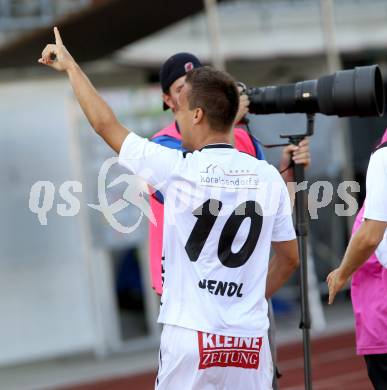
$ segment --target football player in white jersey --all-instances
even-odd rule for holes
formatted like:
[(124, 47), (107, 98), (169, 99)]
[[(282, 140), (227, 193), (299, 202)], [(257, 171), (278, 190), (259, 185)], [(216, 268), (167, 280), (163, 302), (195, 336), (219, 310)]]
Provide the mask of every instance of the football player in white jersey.
[[(266, 299), (281, 287), (298, 265), (298, 252), (292, 220), (290, 201), (286, 186), (277, 170), (266, 162), (237, 151), (231, 145), (231, 128), (239, 105), (239, 95), (234, 81), (225, 73), (205, 67), (189, 71), (179, 97), (176, 119), (182, 124), (182, 139), (184, 148), (195, 151), (188, 154), (158, 145), (138, 136), (119, 123), (111, 109), (103, 100), (63, 45), (59, 32), (55, 27), (56, 44), (47, 45), (38, 61), (60, 71), (66, 71), (80, 105), (93, 128), (119, 155), (120, 163), (163, 193), (165, 201), (164, 212), (164, 237), (170, 238), (163, 243), (165, 258), (165, 278), (159, 320), (163, 325), (161, 340), (159, 372), (156, 383), (156, 389), (256, 389), (263, 390), (272, 388), (273, 371), (267, 336), (268, 324)], [(270, 245), (276, 253), (269, 266)]]

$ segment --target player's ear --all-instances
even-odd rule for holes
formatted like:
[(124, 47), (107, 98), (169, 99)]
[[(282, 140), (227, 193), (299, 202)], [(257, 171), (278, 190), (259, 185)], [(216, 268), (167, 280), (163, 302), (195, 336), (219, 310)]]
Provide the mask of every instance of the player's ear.
[(172, 97), (168, 94), (167, 93), (163, 93), (162, 95), (164, 103), (173, 110), (176, 108), (173, 101)]
[(193, 123), (193, 124), (197, 124), (201, 122), (202, 121), (204, 116), (204, 112), (202, 108), (199, 107), (194, 110)]

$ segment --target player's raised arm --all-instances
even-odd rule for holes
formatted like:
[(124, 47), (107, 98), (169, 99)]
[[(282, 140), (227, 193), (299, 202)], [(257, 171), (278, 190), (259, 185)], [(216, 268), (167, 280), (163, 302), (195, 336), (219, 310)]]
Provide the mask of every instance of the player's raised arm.
[(100, 96), (87, 77), (64, 46), (58, 28), (54, 27), (55, 40), (55, 44), (48, 44), (43, 51), (41, 57), (38, 62), (48, 66), (58, 71), (66, 71), (77, 99), (82, 109), (91, 125), (95, 130), (105, 141), (110, 146), (118, 153), (129, 131), (122, 125), (118, 121), (112, 110)]

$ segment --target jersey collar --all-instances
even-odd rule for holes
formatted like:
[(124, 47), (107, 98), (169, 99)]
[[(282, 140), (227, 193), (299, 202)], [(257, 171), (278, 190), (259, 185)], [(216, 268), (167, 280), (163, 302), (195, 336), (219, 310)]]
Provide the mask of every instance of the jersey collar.
[(206, 145), (199, 150), (200, 151), (204, 150), (205, 149), (222, 148), (229, 148), (233, 149), (233, 146), (231, 144), (223, 143), (216, 143), (214, 144), (210, 144)]

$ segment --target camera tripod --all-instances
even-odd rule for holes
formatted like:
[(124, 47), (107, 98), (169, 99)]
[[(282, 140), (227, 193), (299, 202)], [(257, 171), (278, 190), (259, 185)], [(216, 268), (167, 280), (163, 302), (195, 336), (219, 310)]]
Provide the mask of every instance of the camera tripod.
[[(311, 358), (310, 347), (310, 333), (311, 323), (309, 306), (308, 283), (307, 245), (308, 226), (307, 219), (306, 196), (306, 189), (300, 189), (295, 194), (295, 227), (298, 244), (300, 263), (300, 285), (301, 307), (301, 317), (299, 326), (303, 333), (304, 374), (305, 390), (312, 390)], [(289, 139), (289, 143), (273, 144), (262, 144), (262, 146), (269, 148), (284, 146), (291, 144), (298, 146), (305, 137), (314, 135), (314, 130), (315, 114), (306, 114), (306, 132), (299, 134), (281, 134), (280, 139)], [(286, 169), (293, 167), (294, 171), (294, 177), (296, 184), (302, 183), (305, 179), (305, 169), (304, 165), (291, 163)], [(251, 135), (248, 118), (243, 118), (242, 124), (246, 125), (249, 134)]]
[[(310, 347), (310, 332), (311, 324), (308, 293), (308, 275), (307, 252), (307, 241), (308, 229), (306, 201), (306, 189), (301, 189), (295, 193), (295, 228), (297, 237), (300, 263), (300, 278), (301, 312), (300, 329), (302, 329), (303, 335), (304, 371), (304, 381), (306, 390), (312, 390), (311, 358)], [(306, 133), (290, 135), (287, 134), (279, 136), (283, 139), (287, 138), (290, 143), (297, 146), (305, 137), (313, 135), (314, 131), (314, 126), (315, 114), (307, 114), (307, 126)], [(294, 179), (297, 184), (302, 183), (305, 179), (305, 169), (304, 165), (298, 164), (293, 164), (294, 174)]]

